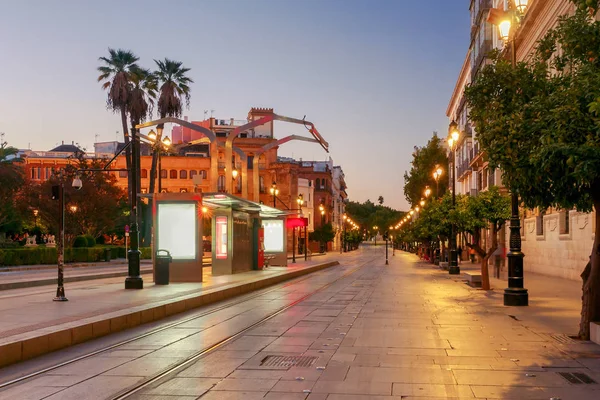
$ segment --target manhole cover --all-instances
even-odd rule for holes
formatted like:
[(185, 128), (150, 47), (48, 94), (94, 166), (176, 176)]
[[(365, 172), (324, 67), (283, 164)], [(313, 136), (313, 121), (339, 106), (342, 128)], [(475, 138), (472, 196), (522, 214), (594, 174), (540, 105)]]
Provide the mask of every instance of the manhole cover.
[(571, 344), (578, 343), (566, 334), (551, 334), (548, 336), (554, 340), (560, 343), (565, 344)]
[(309, 367), (313, 365), (315, 361), (319, 357), (307, 356), (287, 356), (269, 355), (262, 360), (260, 366), (263, 367), (280, 367), (289, 368), (293, 366), (298, 367)]
[(558, 372), (562, 377), (568, 381), (573, 384), (593, 384), (597, 383), (592, 378), (587, 375), (583, 373), (573, 372), (574, 373), (562, 372)]

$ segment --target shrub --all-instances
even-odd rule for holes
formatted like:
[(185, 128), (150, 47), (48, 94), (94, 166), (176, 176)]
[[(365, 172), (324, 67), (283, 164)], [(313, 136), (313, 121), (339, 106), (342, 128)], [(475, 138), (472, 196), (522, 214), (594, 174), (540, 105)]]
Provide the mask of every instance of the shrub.
[(106, 240), (104, 235), (100, 235), (96, 240), (96, 244), (103, 245), (105, 244)]
[(94, 237), (90, 235), (85, 235), (85, 237), (87, 241), (87, 247), (95, 247), (96, 243), (96, 241)]
[(77, 236), (74, 241), (73, 246), (73, 248), (80, 248), (87, 247), (88, 243), (87, 242), (87, 238), (84, 236)]

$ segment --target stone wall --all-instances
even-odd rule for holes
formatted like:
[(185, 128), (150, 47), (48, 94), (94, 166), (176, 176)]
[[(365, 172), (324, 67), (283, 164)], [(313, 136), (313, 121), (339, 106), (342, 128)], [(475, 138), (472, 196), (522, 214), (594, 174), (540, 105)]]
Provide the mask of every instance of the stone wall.
[[(582, 213), (570, 210), (569, 215), (568, 233), (565, 233), (566, 223), (563, 211), (542, 216), (544, 227), (542, 235), (536, 225), (540, 221), (537, 216), (526, 218), (522, 231), (522, 250), (525, 255), (524, 262), (524, 272), (531, 272), (573, 280), (581, 280), (580, 275), (589, 259), (593, 243), (595, 213)], [(508, 244), (509, 228), (506, 231)]]

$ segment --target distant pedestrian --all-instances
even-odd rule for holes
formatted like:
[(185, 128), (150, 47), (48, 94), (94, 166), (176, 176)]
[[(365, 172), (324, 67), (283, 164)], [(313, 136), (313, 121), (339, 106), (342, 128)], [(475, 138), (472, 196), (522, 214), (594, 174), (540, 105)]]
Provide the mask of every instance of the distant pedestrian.
[(460, 245), (457, 249), (457, 253), (458, 255), (457, 257), (458, 261), (462, 261), (462, 250), (463, 250), (461, 246)]
[(470, 257), (471, 263), (474, 263), (475, 261), (475, 251), (472, 247), (470, 250)]

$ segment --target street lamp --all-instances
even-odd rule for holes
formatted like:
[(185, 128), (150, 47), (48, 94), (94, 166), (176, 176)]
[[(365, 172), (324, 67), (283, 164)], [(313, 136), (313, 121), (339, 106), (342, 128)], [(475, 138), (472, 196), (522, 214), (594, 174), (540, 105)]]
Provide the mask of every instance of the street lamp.
[(419, 204), (420, 204), (421, 207), (424, 207), (425, 203), (425, 200), (423, 199), (421, 199)]
[[(456, 171), (455, 164), (456, 156), (455, 158), (456, 148), (460, 135), (458, 129), (458, 124), (454, 121), (452, 121), (449, 126), (449, 135), (448, 142), (451, 153), (452, 161), (452, 209), (455, 209), (455, 189)], [(460, 269), (458, 265), (456, 243), (456, 227), (453, 222), (451, 231), (450, 244), (449, 270), (449, 274), (455, 275), (460, 274)]]
[(34, 220), (34, 227), (37, 228), (37, 219), (39, 212), (38, 208), (33, 210)]
[(343, 231), (342, 248), (340, 252), (347, 252), (346, 229), (346, 225), (348, 221), (348, 218), (346, 214), (343, 214)]
[(378, 226), (373, 226), (373, 228), (375, 232), (375, 237), (374, 244), (376, 247), (376, 241), (378, 229)]
[(436, 166), (436, 168), (434, 172), (433, 173), (434, 180), (436, 181), (436, 198), (440, 197), (439, 196), (439, 180), (442, 175), (443, 171), (440, 166)]
[(277, 195), (279, 194), (279, 190), (275, 181), (273, 181), (270, 190), (270, 192), (273, 197), (273, 208), (276, 208), (276, 203)]
[[(528, 290), (524, 288), (523, 259), (524, 255), (521, 249), (521, 243), (519, 209), (519, 201), (518, 194), (515, 190), (511, 190), (511, 207), (510, 230), (509, 243), (510, 241), (510, 249), (507, 255), (508, 261), (508, 287), (504, 292), (504, 306), (528, 306)], [(516, 32), (522, 16), (526, 11), (528, 4), (528, 0), (509, 0), (506, 4), (509, 9), (502, 11), (494, 8), (488, 17), (488, 21), (498, 26), (499, 30), (499, 36), (506, 42), (510, 41), (511, 53), (511, 63), (513, 68), (516, 68)]]
[(72, 213), (73, 213), (77, 212), (78, 208), (76, 205), (71, 205), (69, 208)]
[(426, 186), (426, 188), (424, 192), (426, 198), (428, 198), (429, 197), (431, 193), (431, 188), (430, 190), (429, 186)]

